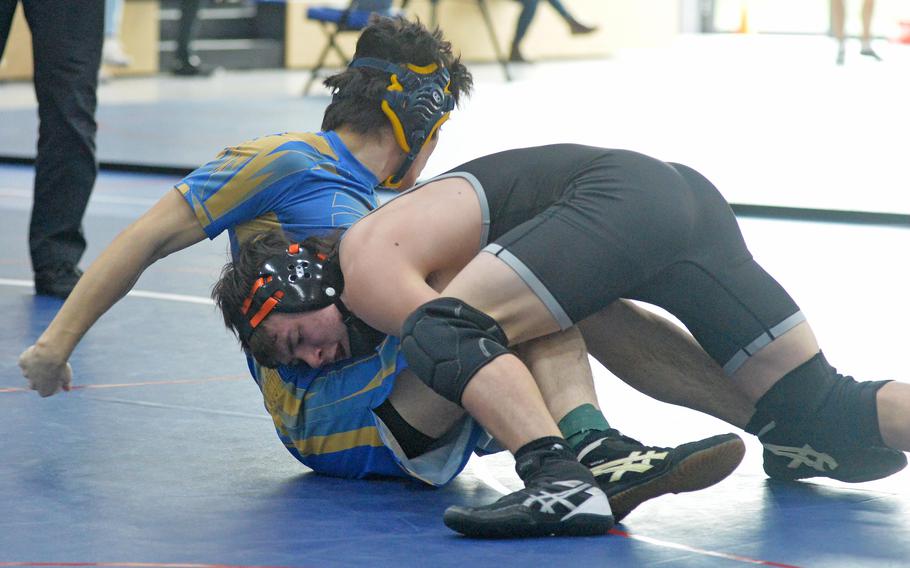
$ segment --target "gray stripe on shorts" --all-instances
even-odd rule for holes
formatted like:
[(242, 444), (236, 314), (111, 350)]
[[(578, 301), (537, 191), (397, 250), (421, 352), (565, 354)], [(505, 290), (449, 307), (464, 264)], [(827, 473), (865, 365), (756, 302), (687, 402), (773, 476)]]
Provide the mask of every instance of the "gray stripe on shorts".
[(771, 333), (775, 338), (779, 337), (799, 324), (807, 320), (802, 311), (798, 311), (770, 329)]
[(498, 257), (510, 267), (545, 305), (562, 329), (567, 329), (574, 324), (556, 299), (546, 287), (524, 263), (503, 247), (495, 243), (492, 243), (483, 248), (482, 252), (486, 252)]
[(763, 333), (735, 354), (723, 367), (725, 374), (731, 375), (737, 371), (746, 361), (750, 357), (779, 337), (806, 319), (802, 312), (798, 311), (771, 328), (769, 332)]

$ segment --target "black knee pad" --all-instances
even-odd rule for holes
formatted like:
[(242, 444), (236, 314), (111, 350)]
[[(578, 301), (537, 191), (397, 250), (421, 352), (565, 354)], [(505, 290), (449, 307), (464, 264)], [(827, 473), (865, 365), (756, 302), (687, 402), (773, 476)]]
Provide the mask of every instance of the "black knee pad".
[(878, 422), (876, 394), (888, 381), (869, 381), (859, 382), (850, 377), (839, 374), (826, 360), (822, 352), (784, 376), (756, 404), (757, 410), (778, 420), (785, 418), (826, 430), (831, 442), (841, 446), (855, 447), (884, 446)]
[(410, 367), (421, 380), (440, 395), (460, 405), (463, 392), (468, 383), (477, 371), (496, 357), (509, 352), (506, 347), (507, 339), (504, 332), (495, 320), (484, 313), (455, 298), (438, 298), (421, 306), (407, 318), (402, 328), (401, 347)]

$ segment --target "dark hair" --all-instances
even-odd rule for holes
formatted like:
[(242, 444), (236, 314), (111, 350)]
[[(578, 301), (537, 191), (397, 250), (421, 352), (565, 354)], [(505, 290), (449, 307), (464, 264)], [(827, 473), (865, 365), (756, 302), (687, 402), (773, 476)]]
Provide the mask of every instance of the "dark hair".
[[(244, 317), (240, 311), (254, 283), (259, 277), (260, 269), (266, 261), (286, 250), (291, 243), (281, 231), (270, 231), (255, 235), (240, 246), (236, 259), (224, 265), (219, 278), (212, 289), (211, 296), (220, 310), (226, 327), (239, 338), (236, 319)], [(276, 359), (275, 344), (267, 334), (259, 332), (261, 328), (256, 328), (246, 342), (241, 340), (241, 348), (256, 359), (259, 364), (268, 367), (275, 367), (279, 364)], [(300, 245), (314, 252), (329, 255), (335, 254), (343, 229), (338, 229), (322, 236), (312, 236), (303, 241)]]
[[(369, 26), (365, 28), (357, 42), (354, 58), (369, 57), (386, 60), (394, 63), (424, 66), (435, 63), (449, 70), (451, 84), (449, 89), (458, 104), (461, 96), (470, 94), (473, 83), (471, 75), (458, 56), (453, 55), (451, 43), (444, 40), (440, 29), (429, 30), (418, 21), (412, 22), (401, 17), (391, 18), (374, 16)], [(359, 134), (370, 134), (390, 125), (381, 108), (381, 100), (390, 80), (387, 72), (369, 68), (350, 68), (332, 76), (323, 83), (332, 90), (334, 96), (324, 115), (321, 130), (336, 130), (344, 125)]]

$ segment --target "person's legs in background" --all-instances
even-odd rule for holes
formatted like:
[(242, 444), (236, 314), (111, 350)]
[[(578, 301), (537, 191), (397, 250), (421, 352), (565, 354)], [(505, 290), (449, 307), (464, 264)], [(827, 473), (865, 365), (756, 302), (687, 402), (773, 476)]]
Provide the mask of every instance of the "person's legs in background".
[[(515, 62), (526, 62), (520, 50), (520, 45), (536, 13), (539, 2), (539, 0), (520, 0), (522, 4), (522, 10), (519, 15), (516, 25), (516, 31), (512, 42), (509, 60)], [(565, 21), (569, 25), (570, 31), (573, 35), (584, 34), (590, 33), (596, 31), (596, 27), (586, 25), (581, 23), (574, 18), (560, 0), (548, 0), (550, 4)]]
[(830, 4), (831, 14), (831, 31), (838, 44), (836, 63), (841, 66), (844, 63), (845, 55), (845, 37), (844, 32), (845, 10), (844, 0), (831, 0)]
[(591, 33), (597, 30), (597, 27), (593, 26), (588, 26), (576, 20), (574, 16), (570, 14), (566, 7), (562, 4), (561, 0), (548, 0), (550, 4), (566, 22), (570, 28), (570, 32), (575, 35)]
[(103, 40), (104, 16), (104, 0), (87, 0), (76, 10), (65, 0), (24, 1), (25, 13), (33, 37), (34, 80), (40, 122), (35, 173), (34, 201), (29, 232), (30, 255), (35, 276), (36, 294), (67, 297), (81, 274), (77, 265), (86, 247), (82, 226), (82, 220), (97, 174), (95, 151), (97, 87)]
[(862, 39), (861, 54), (867, 56), (871, 57), (879, 62), (882, 58), (871, 48), (871, 23), (874, 10), (875, 0), (864, 0), (862, 10)]
[(0, 59), (2, 59), (5, 48), (6, 40), (9, 36), (13, 17), (19, 0), (0, 0), (0, 41)]
[(120, 41), (120, 32), (123, 14), (123, 4), (124, 0), (105, 0), (104, 31), (104, 41), (102, 55), (102, 60), (104, 64), (118, 67), (125, 67), (129, 65), (131, 61), (130, 57), (124, 52), (123, 47)]
[(181, 17), (179, 23), (175, 65), (172, 71), (175, 75), (191, 76), (208, 75), (213, 71), (202, 64), (199, 57), (193, 53), (190, 46), (197, 27), (200, 0), (181, 0)]
[(540, 0), (520, 0), (522, 4), (522, 9), (517, 20), (515, 33), (512, 42), (509, 60), (515, 62), (522, 62), (526, 61), (520, 51), (520, 44), (526, 34), (531, 22), (535, 15)]
[[(831, 0), (831, 31), (838, 44), (836, 63), (841, 66), (845, 60), (845, 0)], [(864, 0), (862, 8), (862, 19), (861, 54), (880, 61), (881, 57), (871, 48), (871, 26), (875, 3), (875, 0)]]

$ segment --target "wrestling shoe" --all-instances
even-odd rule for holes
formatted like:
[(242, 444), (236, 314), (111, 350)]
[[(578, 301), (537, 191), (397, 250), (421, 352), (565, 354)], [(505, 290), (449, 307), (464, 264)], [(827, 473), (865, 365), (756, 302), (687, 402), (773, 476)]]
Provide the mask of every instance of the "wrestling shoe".
[(526, 484), (525, 488), (505, 496), (489, 505), (477, 507), (451, 506), (444, 512), (444, 521), (447, 527), (466, 536), (482, 538), (518, 538), (554, 535), (559, 536), (580, 536), (603, 535), (615, 525), (608, 499), (586, 468), (573, 459), (552, 459), (542, 465), (538, 463), (533, 474), (529, 475), (521, 463), (516, 463), (516, 469)]
[(826, 443), (821, 436), (814, 435), (810, 426), (792, 422), (771, 421), (756, 434), (763, 445), (763, 469), (771, 479), (790, 481), (815, 477), (826, 477), (840, 481), (854, 483), (870, 481), (886, 477), (902, 470), (908, 463), (905, 454), (900, 451), (878, 446), (832, 448), (830, 442)]
[(741, 438), (734, 434), (719, 435), (671, 448), (646, 446), (612, 429), (590, 434), (582, 444), (577, 459), (592, 471), (598, 484), (608, 496), (615, 519), (618, 523), (640, 504), (650, 499), (669, 493), (678, 493), (698, 490), (714, 485), (731, 474), (743, 459), (745, 446)]

